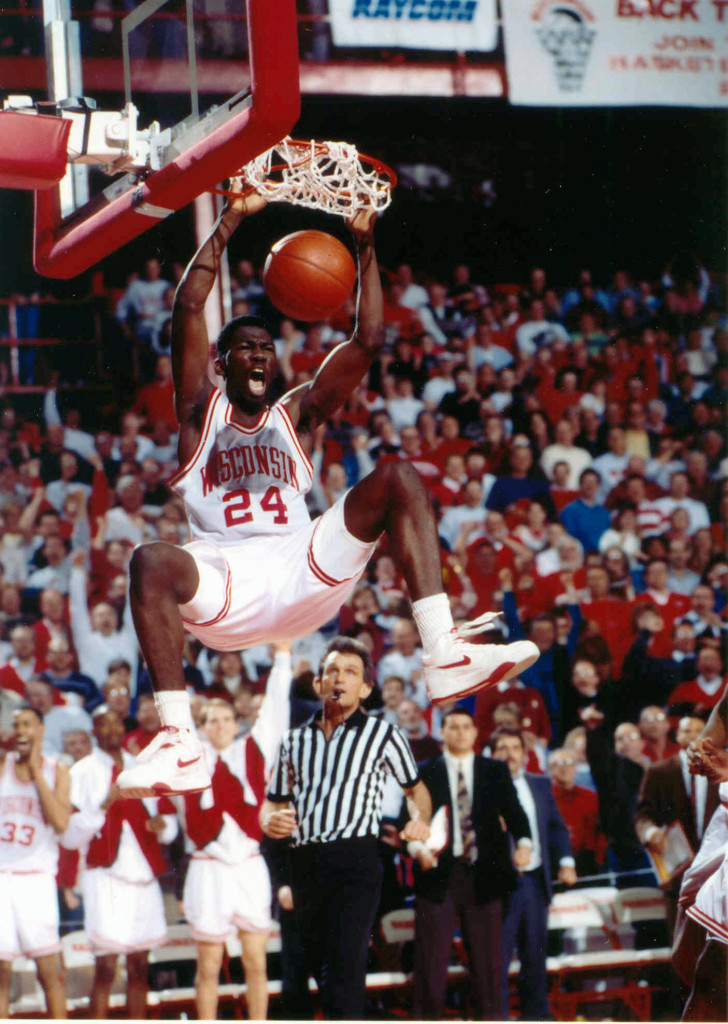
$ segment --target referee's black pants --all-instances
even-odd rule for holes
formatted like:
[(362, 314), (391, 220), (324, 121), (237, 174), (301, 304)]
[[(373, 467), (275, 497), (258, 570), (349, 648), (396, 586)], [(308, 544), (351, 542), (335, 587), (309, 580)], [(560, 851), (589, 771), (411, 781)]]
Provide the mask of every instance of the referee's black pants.
[(294, 904), (309, 971), (318, 983), (325, 1019), (364, 1019), (367, 957), (371, 929), (380, 899), (382, 869), (376, 839), (372, 837), (308, 844), (291, 850), (292, 880)]

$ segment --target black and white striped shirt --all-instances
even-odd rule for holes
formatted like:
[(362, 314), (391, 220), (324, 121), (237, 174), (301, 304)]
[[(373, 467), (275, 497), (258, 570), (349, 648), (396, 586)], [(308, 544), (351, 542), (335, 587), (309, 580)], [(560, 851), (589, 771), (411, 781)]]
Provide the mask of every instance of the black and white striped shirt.
[(413, 787), (418, 779), (418, 770), (408, 744), (397, 728), (358, 709), (344, 722), (337, 726), (328, 741), (318, 723), (320, 712), (310, 722), (288, 731), (281, 741), (267, 799), (276, 802), (291, 802), (296, 812), (298, 827), (293, 837), (294, 845), (378, 835), (382, 814), (382, 797), (385, 777), (390, 771), (403, 788)]

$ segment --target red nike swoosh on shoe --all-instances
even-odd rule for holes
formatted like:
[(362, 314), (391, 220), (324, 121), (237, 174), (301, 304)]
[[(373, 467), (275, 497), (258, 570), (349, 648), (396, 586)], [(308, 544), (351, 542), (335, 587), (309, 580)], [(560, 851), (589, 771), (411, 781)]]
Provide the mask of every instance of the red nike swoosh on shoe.
[(198, 755), (197, 757), (188, 761), (183, 761), (179, 758), (177, 762), (177, 767), (181, 769), (188, 767), (194, 764), (200, 760), (201, 755)]
[(461, 660), (456, 663), (454, 663), (442, 666), (438, 666), (439, 669), (448, 669), (467, 666), (471, 664), (471, 660), (468, 656), (464, 656)]

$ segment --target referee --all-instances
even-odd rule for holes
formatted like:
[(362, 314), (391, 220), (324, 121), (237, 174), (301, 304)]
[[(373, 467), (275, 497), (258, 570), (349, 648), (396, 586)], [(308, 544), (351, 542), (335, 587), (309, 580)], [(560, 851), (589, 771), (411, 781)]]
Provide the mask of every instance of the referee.
[(410, 817), (401, 835), (405, 840), (428, 839), (431, 808), (429, 792), (421, 781), (407, 742), (393, 725), (367, 715), (359, 705), (372, 692), (374, 671), (370, 653), (359, 641), (339, 636), (330, 643), (314, 684), (324, 706), (309, 722), (287, 732), (281, 742), (269, 792), (260, 814), (262, 830), (272, 838), (292, 837), (292, 891), (309, 972), (317, 979), (325, 1019), (364, 1019), (368, 939), (379, 902), (382, 870), (377, 846), (385, 775), (391, 772), (407, 794)]

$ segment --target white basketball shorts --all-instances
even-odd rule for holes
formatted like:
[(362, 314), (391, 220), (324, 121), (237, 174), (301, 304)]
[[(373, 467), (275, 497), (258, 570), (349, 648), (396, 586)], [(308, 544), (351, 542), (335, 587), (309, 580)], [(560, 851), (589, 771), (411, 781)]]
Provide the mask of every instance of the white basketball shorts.
[(190, 861), (183, 894), (185, 913), (195, 940), (205, 942), (223, 942), (236, 931), (268, 933), (271, 928), (271, 888), (269, 872), (263, 856), (257, 854), (236, 865), (230, 865), (216, 859), (193, 856)]
[(167, 934), (165, 914), (161, 889), (156, 879), (149, 882), (133, 883), (114, 876), (108, 868), (94, 868), (83, 871), (82, 888), (84, 904), (85, 930), (94, 954), (115, 954), (142, 951), (164, 944)]
[(336, 614), (359, 580), (376, 546), (353, 537), (344, 524), (343, 496), (318, 519), (289, 534), (252, 537), (233, 545), (221, 547), (202, 540), (192, 541), (184, 547), (194, 558), (200, 574), (200, 584), (193, 600), (180, 607), (185, 628), (207, 646), (217, 650), (239, 650), (265, 643), (296, 639), (317, 630)]
[(27, 874), (0, 872), (0, 960), (12, 960), (22, 955), (32, 958), (44, 956), (60, 951), (58, 898), (55, 877), (46, 874), (31, 872)]

